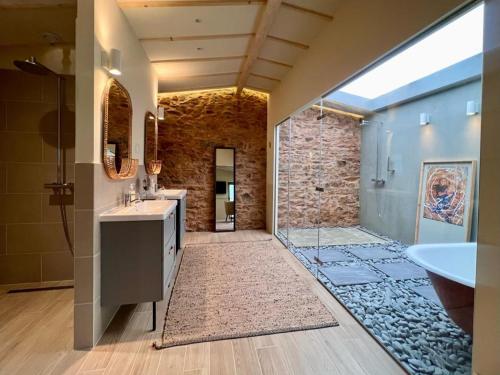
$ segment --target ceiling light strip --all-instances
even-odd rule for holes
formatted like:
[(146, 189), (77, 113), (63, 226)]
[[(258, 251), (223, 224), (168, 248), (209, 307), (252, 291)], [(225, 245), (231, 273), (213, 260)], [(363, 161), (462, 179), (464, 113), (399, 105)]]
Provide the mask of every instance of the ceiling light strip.
[(365, 117), (362, 115), (358, 114), (341, 110), (323, 106), (317, 105), (316, 104), (311, 106), (316, 109), (317, 109), (331, 112), (339, 114), (345, 115), (359, 119), (363, 119)]

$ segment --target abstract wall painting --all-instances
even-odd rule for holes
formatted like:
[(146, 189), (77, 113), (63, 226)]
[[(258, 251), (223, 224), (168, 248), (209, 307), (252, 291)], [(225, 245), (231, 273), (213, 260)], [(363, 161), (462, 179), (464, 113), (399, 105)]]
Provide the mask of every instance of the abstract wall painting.
[(455, 161), (435, 162), (427, 161), (422, 163), (420, 182), (419, 198), (417, 210), (416, 242), (441, 242), (468, 241), (470, 236), (471, 218), (473, 204), (476, 161)]

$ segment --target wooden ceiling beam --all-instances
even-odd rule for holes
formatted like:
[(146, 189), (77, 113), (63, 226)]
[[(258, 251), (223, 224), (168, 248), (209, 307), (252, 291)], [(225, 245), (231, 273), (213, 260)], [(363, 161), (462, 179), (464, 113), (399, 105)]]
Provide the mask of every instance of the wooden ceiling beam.
[[(182, 36), (159, 37), (145, 38), (138, 39), (142, 42), (161, 41), (166, 42), (187, 41), (210, 40), (244, 38), (256, 37), (256, 33), (243, 33), (241, 34), (226, 34), (204, 35)], [(272, 40), (290, 45), (299, 48), (303, 49), (307, 49), (310, 47), (308, 45), (298, 42), (270, 35), (267, 35), (266, 38)]]
[(140, 1), (135, 1), (119, 0), (118, 3), (121, 8), (154, 8), (177, 7), (185, 7), (208, 6), (230, 6), (253, 5), (263, 4), (267, 1), (263, 0), (188, 0), (182, 1), (184, 0)]
[(298, 42), (270, 35), (267, 36), (268, 39), (283, 43), (302, 49), (306, 50), (310, 47), (308, 45)]
[(26, 9), (49, 8), (75, 8), (77, 4), (77, 0), (0, 0), (0, 9)]
[(266, 58), (260, 57), (258, 57), (257, 60), (262, 61), (276, 65), (277, 65), (288, 68), (292, 68), (293, 66), (289, 64)]
[(213, 62), (218, 61), (237, 60), (246, 58), (246, 54), (241, 56), (227, 56), (217, 57), (197, 58), (193, 58), (173, 59), (157, 60), (153, 60), (150, 62), (154, 64), (165, 63), (179, 63), (183, 62), (187, 63), (194, 62)]
[(251, 33), (243, 33), (241, 34), (227, 34), (205, 35), (183, 36), (156, 37), (150, 38), (142, 38), (138, 39), (142, 42), (155, 41), (163, 41), (167, 42), (184, 41), (207, 40), (223, 39), (246, 38), (251, 37), (255, 34)]
[[(220, 73), (213, 73), (196, 75), (176, 76), (174, 77), (177, 79), (190, 79), (195, 78), (193, 79), (199, 78), (216, 77), (220, 77), (232, 75), (238, 75), (241, 73), (239, 72), (224, 72)], [(160, 76), (158, 80), (165, 80), (169, 78), (169, 77), (164, 76)]]
[(296, 11), (309, 14), (323, 18), (328, 21), (332, 21), (333, 20), (333, 16), (322, 12), (317, 11), (313, 9), (300, 6), (299, 6), (285, 1), (282, 3), (283, 7), (284, 7), (295, 10)]
[(269, 0), (266, 4), (261, 18), (257, 27), (255, 35), (252, 39), (247, 53), (247, 57), (243, 64), (237, 86), (237, 95), (240, 94), (247, 82), (252, 67), (257, 59), (275, 20), (282, 2), (281, 0)]
[(263, 75), (254, 73), (251, 73), (248, 75), (264, 79), (271, 80), (277, 82), (281, 82), (281, 80), (276, 78)]

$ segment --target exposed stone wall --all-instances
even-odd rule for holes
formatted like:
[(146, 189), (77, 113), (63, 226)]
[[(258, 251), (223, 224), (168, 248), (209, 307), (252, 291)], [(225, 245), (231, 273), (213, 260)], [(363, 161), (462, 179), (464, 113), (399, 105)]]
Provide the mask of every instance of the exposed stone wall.
[[(310, 107), (280, 126), (279, 141), (280, 153), (279, 157), (278, 222), (279, 228), (286, 228), (288, 212), (288, 226), (296, 228), (315, 227), (319, 217), (321, 226), (350, 226), (359, 224), (360, 132), (359, 121), (351, 117), (328, 112), (321, 122), (318, 118), (320, 111)], [(325, 187), (320, 199), (315, 186)]]
[(191, 231), (210, 231), (214, 229), (215, 202), (214, 195), (214, 150), (216, 146), (236, 148), (236, 229), (265, 229), (265, 207), (267, 98), (265, 95), (251, 91), (244, 91), (239, 99), (235, 96), (233, 88), (221, 90), (163, 95), (159, 97), (160, 104), (165, 107), (165, 120), (159, 122), (159, 137), (158, 158), (162, 160), (163, 166), (157, 182), (171, 188), (188, 188), (187, 207), (187, 229)]

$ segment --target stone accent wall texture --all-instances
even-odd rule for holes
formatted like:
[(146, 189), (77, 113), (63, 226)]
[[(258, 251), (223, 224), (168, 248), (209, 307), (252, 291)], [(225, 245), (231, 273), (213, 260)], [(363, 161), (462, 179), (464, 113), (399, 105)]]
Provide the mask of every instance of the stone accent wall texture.
[(184, 188), (188, 190), (187, 203), (187, 231), (214, 231), (215, 204), (214, 191), (214, 147), (234, 147), (236, 151), (236, 229), (265, 229), (266, 137), (267, 115), (267, 96), (253, 91), (244, 90), (240, 98), (236, 98), (234, 89), (218, 90), (159, 95), (159, 104), (165, 107), (165, 120), (159, 122), (159, 134), (158, 157), (163, 163), (162, 171), (158, 177), (158, 183), (168, 188)]
[[(314, 108), (309, 108), (282, 124), (279, 129), (278, 210), (278, 228), (286, 228), (287, 224), (292, 228), (310, 228), (319, 224), (323, 227), (350, 226), (359, 224), (360, 143), (361, 139), (361, 131), (358, 119), (326, 111), (321, 122), (318, 118), (320, 111)], [(317, 185), (324, 187), (324, 191), (320, 196), (316, 189)]]

